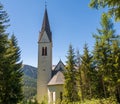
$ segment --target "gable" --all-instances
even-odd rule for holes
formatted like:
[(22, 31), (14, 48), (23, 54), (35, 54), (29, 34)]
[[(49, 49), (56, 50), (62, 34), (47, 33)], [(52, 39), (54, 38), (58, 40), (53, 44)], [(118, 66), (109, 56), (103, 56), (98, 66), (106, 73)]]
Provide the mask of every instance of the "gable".
[(63, 71), (64, 71), (65, 66), (64, 65), (62, 61), (60, 60), (58, 64), (57, 65), (54, 70), (56, 71), (60, 71), (58, 70)]
[(57, 72), (61, 71), (62, 73), (65, 69), (65, 66), (61, 60), (59, 62), (52, 71), (52, 78)]
[(46, 30), (45, 32), (44, 30), (43, 35), (41, 35), (40, 40), (40, 42), (50, 42), (50, 40), (49, 40)]

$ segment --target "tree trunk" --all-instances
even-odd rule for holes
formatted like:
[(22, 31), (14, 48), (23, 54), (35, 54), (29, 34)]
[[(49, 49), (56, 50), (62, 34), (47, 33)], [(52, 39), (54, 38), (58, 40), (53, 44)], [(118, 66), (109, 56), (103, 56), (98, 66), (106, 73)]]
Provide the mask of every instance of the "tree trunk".
[(106, 91), (105, 84), (103, 80), (103, 75), (102, 78), (102, 84), (104, 93), (104, 97), (107, 98)]

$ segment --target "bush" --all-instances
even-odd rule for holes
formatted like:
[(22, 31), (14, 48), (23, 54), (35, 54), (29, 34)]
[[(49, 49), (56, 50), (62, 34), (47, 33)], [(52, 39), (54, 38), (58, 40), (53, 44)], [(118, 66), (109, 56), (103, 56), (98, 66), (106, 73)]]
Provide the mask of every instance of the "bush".
[(60, 104), (117, 104), (116, 100), (113, 98), (109, 98), (105, 99), (99, 99), (85, 100), (84, 102), (78, 101), (80, 102), (66, 102), (64, 101)]

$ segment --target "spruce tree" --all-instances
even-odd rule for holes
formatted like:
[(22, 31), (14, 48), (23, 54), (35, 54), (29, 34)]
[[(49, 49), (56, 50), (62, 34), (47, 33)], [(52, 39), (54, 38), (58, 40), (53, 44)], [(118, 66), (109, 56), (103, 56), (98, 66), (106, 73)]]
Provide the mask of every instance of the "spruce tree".
[(3, 6), (0, 2), (0, 103), (2, 104), (2, 100), (4, 95), (3, 91), (4, 87), (3, 82), (4, 84), (4, 76), (3, 78), (4, 74), (4, 71), (3, 73), (4, 69), (4, 66), (6, 66), (4, 62), (5, 62), (5, 53), (7, 49), (8, 41), (8, 36), (5, 32), (7, 27), (8, 27), (8, 23), (7, 25), (9, 18), (8, 20), (8, 16), (6, 12), (6, 11), (3, 10)]
[(4, 104), (15, 104), (19, 103), (22, 99), (23, 98), (22, 89), (22, 75), (23, 75), (21, 70), (20, 70), (22, 63), (20, 61), (20, 51), (18, 45), (17, 47), (17, 42), (15, 37), (14, 34), (11, 38), (10, 40), (9, 38), (9, 44), (8, 44), (6, 52), (4, 54), (3, 68), (1, 72), (2, 72), (2, 84), (1, 82), (2, 89), (1, 94), (2, 92), (1, 99), (1, 103)]
[(111, 62), (112, 60), (111, 69), (111, 74), (109, 75), (110, 79), (109, 77), (110, 86), (109, 84), (108, 89), (109, 91), (111, 96), (116, 96), (116, 100), (117, 98), (118, 103), (120, 103), (120, 73), (119, 75), (120, 71), (120, 48), (118, 40), (114, 40), (112, 45), (111, 48)]
[(98, 92), (99, 90), (99, 97), (109, 97), (108, 87), (110, 84), (110, 83), (109, 79), (111, 74), (112, 74), (111, 69), (112, 71), (112, 67), (111, 64), (112, 66), (111, 55), (111, 46), (113, 43), (113, 39), (114, 41), (117, 37), (115, 35), (115, 30), (113, 28), (113, 24), (111, 20), (107, 14), (103, 13), (100, 24), (101, 24), (101, 29), (97, 29), (98, 33), (99, 34), (95, 34), (94, 37), (96, 40), (96, 41), (93, 53), (94, 55), (94, 62), (96, 63), (96, 67), (98, 71), (99, 85), (100, 86)]
[(9, 21), (7, 13), (3, 10), (3, 7), (1, 3), (0, 4), (0, 104), (15, 104), (19, 103), (22, 99), (23, 98), (22, 93), (22, 85), (21, 83), (22, 73), (20, 69), (21, 68), (20, 55), (20, 50), (17, 44), (17, 42), (15, 36), (12, 36), (9, 40), (8, 37), (8, 33), (7, 35), (6, 30), (9, 25), (8, 26), (8, 21)]
[(16, 37), (13, 35), (12, 34), (10, 41), (10, 48), (12, 49), (11, 52), (12, 53), (10, 57), (10, 61), (11, 59), (10, 63), (11, 69), (9, 70), (12, 70), (11, 81), (12, 82), (11, 85), (11, 92), (12, 90), (11, 94), (12, 92), (11, 101), (12, 104), (16, 104), (22, 100), (23, 98), (22, 88), (23, 86), (22, 81), (23, 73), (21, 69), (22, 63), (20, 60), (20, 48), (18, 46)]
[(8, 43), (7, 40), (8, 42), (8, 36), (5, 32), (7, 27), (8, 27), (8, 24), (7, 24), (9, 20), (8, 17), (7, 13), (5, 13), (7, 12), (3, 10), (3, 6), (0, 2), (0, 58), (1, 62), (0, 60), (0, 66), (1, 66), (3, 58), (4, 58), (3, 55), (5, 53), (6, 49), (6, 47)]
[(82, 101), (84, 101), (84, 95), (83, 88), (84, 90), (83, 83), (82, 74), (81, 63), (81, 59), (80, 54), (78, 49), (77, 52), (76, 60), (77, 70), (77, 79), (78, 89), (81, 102)]
[(108, 15), (109, 13), (112, 17), (113, 15), (116, 21), (120, 21), (120, 1), (118, 0), (90, 0), (90, 7), (98, 9), (107, 7), (108, 9)]
[(69, 102), (73, 102), (78, 101), (79, 98), (77, 88), (76, 71), (77, 73), (76, 68), (76, 62), (74, 50), (71, 44), (69, 47), (67, 58), (66, 65), (66, 69), (64, 74), (65, 76), (64, 92), (65, 101)]
[(92, 84), (91, 86), (92, 82), (92, 75), (91, 77), (92, 73), (92, 57), (90, 53), (89, 55), (89, 51), (86, 43), (84, 47), (84, 52), (82, 56), (81, 57), (81, 69), (83, 73), (83, 86), (84, 90), (83, 88), (84, 97), (88, 99), (90, 99), (92, 96)]

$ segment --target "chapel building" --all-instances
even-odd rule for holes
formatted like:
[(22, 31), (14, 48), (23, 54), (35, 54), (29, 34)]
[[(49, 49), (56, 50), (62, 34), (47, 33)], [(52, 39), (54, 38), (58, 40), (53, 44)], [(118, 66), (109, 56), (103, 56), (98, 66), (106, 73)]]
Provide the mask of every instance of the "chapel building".
[(62, 61), (60, 60), (56, 66), (54, 67), (53, 68), (52, 61), (52, 48), (53, 46), (52, 41), (53, 43), (52, 37), (52, 33), (51, 31), (48, 17), (47, 8), (45, 8), (44, 16), (41, 30), (39, 34), (38, 45), (38, 64), (37, 81), (37, 98), (38, 102), (40, 102), (46, 98), (48, 99), (48, 103), (51, 104), (49, 103), (54, 103), (58, 100), (62, 100), (63, 92), (64, 77), (63, 72), (65, 67)]

